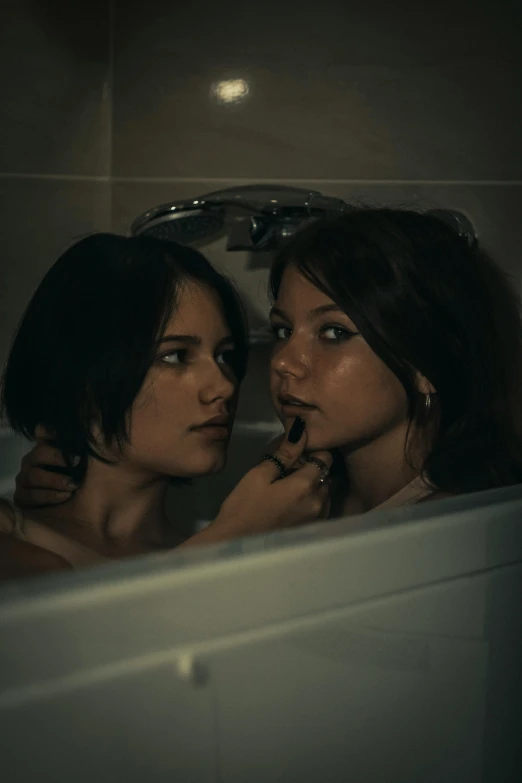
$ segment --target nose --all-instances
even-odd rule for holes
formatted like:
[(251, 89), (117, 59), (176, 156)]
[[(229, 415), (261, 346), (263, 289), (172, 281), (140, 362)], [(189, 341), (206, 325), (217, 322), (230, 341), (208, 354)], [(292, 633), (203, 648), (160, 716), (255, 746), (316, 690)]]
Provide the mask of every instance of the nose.
[(233, 378), (231, 370), (228, 374), (226, 368), (218, 364), (214, 360), (210, 361), (200, 389), (200, 398), (203, 403), (207, 404), (221, 400), (226, 402), (234, 396), (237, 388), (237, 384)]
[(296, 339), (291, 338), (286, 341), (275, 345), (271, 360), (271, 371), (275, 373), (280, 377), (291, 376), (299, 379), (304, 377), (308, 374), (309, 368), (309, 357), (304, 345)]

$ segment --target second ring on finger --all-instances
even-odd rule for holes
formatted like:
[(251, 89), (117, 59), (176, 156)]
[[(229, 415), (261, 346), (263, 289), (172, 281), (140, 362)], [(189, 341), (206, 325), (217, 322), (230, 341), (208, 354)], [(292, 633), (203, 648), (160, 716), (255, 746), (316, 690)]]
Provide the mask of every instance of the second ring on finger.
[(311, 456), (306, 457), (306, 462), (313, 464), (320, 472), (320, 483), (323, 484), (328, 476), (329, 474), (329, 469), (326, 463), (321, 459), (317, 457)]

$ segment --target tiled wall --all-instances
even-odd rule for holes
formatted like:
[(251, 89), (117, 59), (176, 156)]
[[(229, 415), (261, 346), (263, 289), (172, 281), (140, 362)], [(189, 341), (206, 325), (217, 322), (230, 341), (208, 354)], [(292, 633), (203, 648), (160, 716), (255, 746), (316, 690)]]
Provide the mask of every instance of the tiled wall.
[[(247, 3), (231, 0), (213, 4), (199, 0), (182, 4), (159, 0), (148, 6), (137, 0), (77, 0), (73, 5), (46, 0), (7, 0), (0, 32), (0, 63), (4, 92), (0, 110), (0, 165), (2, 269), (2, 313), (0, 351), (4, 355), (10, 334), (32, 289), (57, 252), (78, 235), (108, 227), (125, 232), (136, 215), (153, 205), (234, 185), (267, 182), (312, 187), (331, 195), (374, 202), (453, 207), (470, 215), (484, 244), (518, 280), (522, 274), (520, 216), (522, 205), (521, 89), (522, 83), (522, 4), (517, 0), (499, 0), (496, 4), (443, 0), (434, 5), (406, 0), (341, 0)], [(209, 258), (235, 276), (245, 294), (252, 323), (261, 323), (266, 309), (266, 258), (226, 252), (220, 241), (207, 247)], [(256, 348), (241, 415), (244, 421), (271, 420), (265, 392), (265, 351)], [(242, 101), (226, 104), (216, 98), (217, 83), (240, 79), (249, 90)], [(210, 513), (203, 491), (197, 493), (198, 515)], [(234, 466), (224, 478), (210, 480), (210, 487), (234, 482)], [(197, 497), (185, 489), (188, 506)]]
[(0, 27), (0, 72), (2, 88), (0, 113), (0, 363), (4, 361), (16, 325), (30, 296), (47, 268), (72, 240), (92, 231), (110, 228), (110, 124), (111, 106), (108, 83), (109, 47), (109, 5), (107, 0), (76, 0), (71, 4), (55, 0), (2, 0)]
[[(261, 6), (228, 0), (216, 6), (197, 0), (180, 9), (167, 0), (158, 0), (148, 17), (137, 0), (115, 0), (113, 126), (114, 227), (124, 230), (136, 214), (151, 205), (239, 183), (266, 181), (308, 186), (349, 199), (358, 197), (380, 202), (419, 203), (450, 206), (468, 211), (482, 237), (508, 269), (520, 271), (517, 215), (521, 204), (522, 165), (520, 92), (522, 85), (522, 5), (516, 0), (502, 0), (496, 5), (441, 0), (434, 6), (399, 0), (301, 2), (297, 5), (266, 0)], [(212, 85), (228, 79), (244, 79), (249, 89), (245, 100), (232, 104), (219, 103), (212, 95)], [(225, 262), (243, 273), (244, 260), (235, 255)], [(220, 250), (211, 248), (215, 260), (221, 261)]]

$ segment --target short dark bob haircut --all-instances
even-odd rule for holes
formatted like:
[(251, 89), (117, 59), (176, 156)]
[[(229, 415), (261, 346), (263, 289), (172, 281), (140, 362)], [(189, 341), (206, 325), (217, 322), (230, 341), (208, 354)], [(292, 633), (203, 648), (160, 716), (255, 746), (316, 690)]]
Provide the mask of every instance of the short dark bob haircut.
[[(415, 419), (426, 433), (430, 420), (437, 415), (439, 424), (431, 438), (425, 463), (418, 467), (433, 488), (454, 493), (475, 491), (522, 482), (521, 369), (521, 323), (518, 298), (507, 277), (478, 246), (472, 247), (447, 224), (435, 216), (410, 210), (362, 207), (334, 217), (321, 219), (309, 224), (288, 241), (274, 262), (270, 280), (271, 295), (276, 299), (285, 269), (291, 264), (338, 305), (354, 321), (367, 343), (402, 383), (408, 399), (410, 423)], [(415, 369), (425, 376), (436, 389), (430, 413), (426, 414), (424, 400), (415, 389)]]
[(184, 282), (193, 280), (207, 285), (218, 294), (234, 341), (233, 370), (239, 385), (246, 371), (248, 339), (242, 304), (232, 283), (217, 271), (202, 254), (194, 249), (171, 242), (148, 237), (129, 238), (110, 234), (96, 234), (82, 239), (66, 251), (47, 272), (26, 309), (13, 343), (2, 380), (2, 405), (4, 414), (13, 430), (33, 439), (36, 426), (41, 424), (55, 433), (55, 442), (69, 462), (73, 454), (80, 457), (80, 477), (85, 473), (88, 455), (97, 456), (91, 430), (94, 417), (106, 443), (117, 443), (121, 448), (128, 440), (129, 412), (156, 354), (156, 342), (161, 336), (172, 313)]

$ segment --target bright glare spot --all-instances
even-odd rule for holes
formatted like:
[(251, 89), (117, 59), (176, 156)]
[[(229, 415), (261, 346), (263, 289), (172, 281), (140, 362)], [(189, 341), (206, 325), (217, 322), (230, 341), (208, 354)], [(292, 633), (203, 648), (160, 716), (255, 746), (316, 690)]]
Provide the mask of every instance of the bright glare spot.
[(212, 93), (217, 100), (221, 103), (237, 103), (245, 99), (249, 91), (248, 83), (243, 79), (230, 79), (217, 82), (212, 85)]

